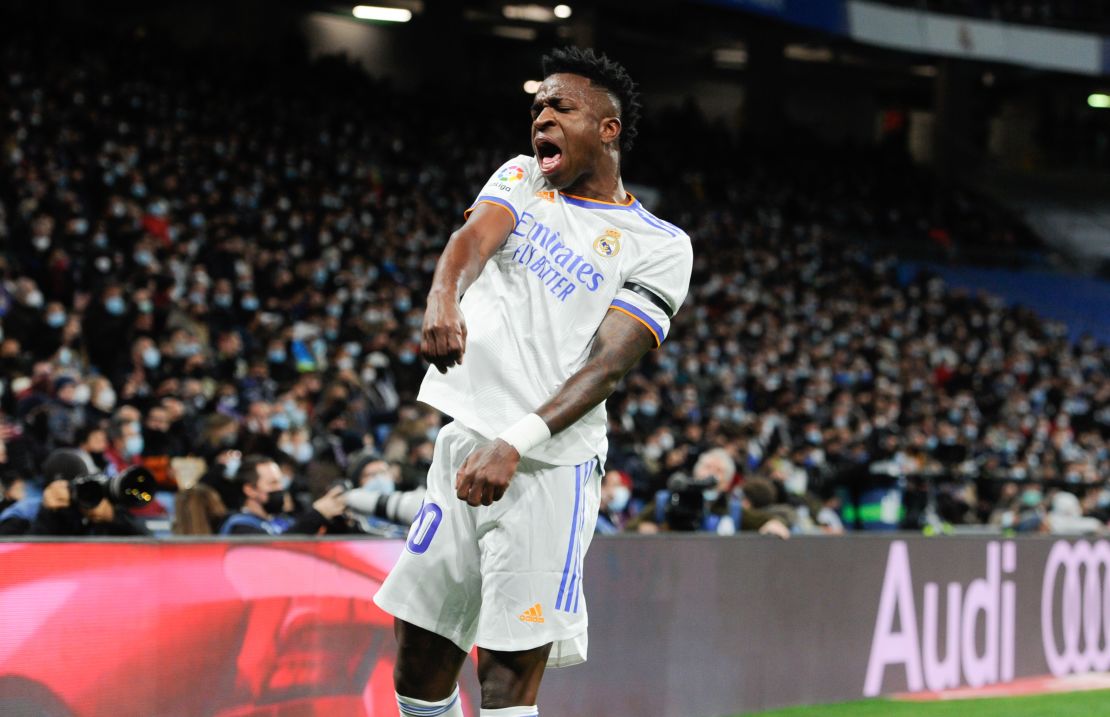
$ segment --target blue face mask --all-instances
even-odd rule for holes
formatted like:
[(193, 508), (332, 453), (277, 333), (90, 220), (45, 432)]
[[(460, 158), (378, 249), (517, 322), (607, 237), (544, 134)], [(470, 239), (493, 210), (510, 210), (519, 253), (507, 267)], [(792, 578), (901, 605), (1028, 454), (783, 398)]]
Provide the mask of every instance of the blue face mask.
[(230, 458), (224, 466), (224, 474), (225, 478), (230, 479), (234, 478), (241, 465), (241, 457), (237, 456)]
[(60, 312), (49, 312), (46, 318), (46, 323), (53, 328), (60, 328), (65, 324), (66, 318), (65, 314)]
[(275, 349), (268, 352), (268, 358), (271, 363), (279, 364), (286, 362), (286, 352), (282, 349)]
[(288, 416), (284, 413), (278, 413), (273, 415), (272, 414), (270, 421), (272, 426), (275, 430), (282, 431), (288, 430), (290, 426), (290, 421)]
[(251, 312), (256, 311), (259, 307), (259, 303), (257, 299), (253, 297), (246, 297), (241, 302), (241, 307), (246, 311)]
[(132, 457), (141, 455), (144, 447), (144, 440), (142, 435), (130, 435), (125, 440), (124, 452), (127, 457)]
[(109, 314), (117, 316), (123, 314), (125, 309), (125, 303), (122, 297), (116, 296), (107, 298), (104, 302), (104, 305), (106, 310)]
[(142, 358), (144, 365), (148, 368), (156, 368), (160, 365), (161, 355), (157, 348), (151, 347), (146, 347), (142, 353)]

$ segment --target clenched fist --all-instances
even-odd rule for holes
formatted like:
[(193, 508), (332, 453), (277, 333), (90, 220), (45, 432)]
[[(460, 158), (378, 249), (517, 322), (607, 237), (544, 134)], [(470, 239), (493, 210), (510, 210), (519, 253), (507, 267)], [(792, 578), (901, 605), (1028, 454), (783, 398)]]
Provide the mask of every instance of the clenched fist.
[(429, 296), (422, 329), (421, 355), (442, 373), (446, 373), (448, 368), (462, 363), (466, 343), (467, 329), (457, 298), (451, 295), (433, 291)]
[(501, 439), (497, 439), (492, 442), (478, 448), (469, 455), (458, 472), (456, 478), (457, 497), (472, 506), (483, 505), (487, 506), (500, 499), (507, 490), (516, 471), (520, 457), (516, 449)]

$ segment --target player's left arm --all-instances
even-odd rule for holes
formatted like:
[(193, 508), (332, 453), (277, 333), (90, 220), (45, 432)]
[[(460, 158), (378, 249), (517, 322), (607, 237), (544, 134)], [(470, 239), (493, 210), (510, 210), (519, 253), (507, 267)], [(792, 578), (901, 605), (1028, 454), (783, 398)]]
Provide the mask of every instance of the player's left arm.
[[(554, 395), (535, 412), (554, 435), (572, 425), (609, 397), (626, 374), (644, 354), (657, 345), (657, 336), (640, 322), (621, 311), (610, 310), (601, 322), (589, 356), (584, 366), (572, 375)], [(473, 506), (488, 505), (502, 497), (516, 471), (520, 458), (518, 450), (503, 439), (498, 438), (474, 451), (467, 459), (457, 474), (456, 485), (458, 498)]]

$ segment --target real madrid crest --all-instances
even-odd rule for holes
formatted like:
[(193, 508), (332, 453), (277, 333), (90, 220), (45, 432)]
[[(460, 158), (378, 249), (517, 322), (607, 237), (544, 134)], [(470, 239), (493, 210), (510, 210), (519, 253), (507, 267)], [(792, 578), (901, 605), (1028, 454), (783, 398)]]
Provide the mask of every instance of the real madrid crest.
[(617, 255), (620, 250), (620, 241), (621, 233), (615, 229), (607, 229), (603, 235), (598, 237), (594, 242), (593, 247), (596, 253), (603, 257), (612, 257)]

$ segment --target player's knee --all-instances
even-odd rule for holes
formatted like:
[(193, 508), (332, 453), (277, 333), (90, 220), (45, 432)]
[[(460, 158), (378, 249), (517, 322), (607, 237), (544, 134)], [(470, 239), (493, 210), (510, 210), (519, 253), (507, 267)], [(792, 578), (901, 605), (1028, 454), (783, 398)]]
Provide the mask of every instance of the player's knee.
[(393, 674), (395, 690), (398, 694), (418, 700), (433, 701), (441, 700), (452, 692), (455, 686), (456, 675), (429, 665), (420, 668), (410, 660), (398, 660), (394, 667)]

